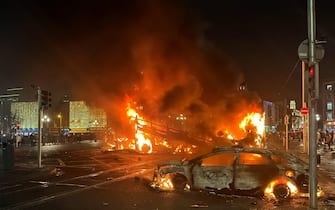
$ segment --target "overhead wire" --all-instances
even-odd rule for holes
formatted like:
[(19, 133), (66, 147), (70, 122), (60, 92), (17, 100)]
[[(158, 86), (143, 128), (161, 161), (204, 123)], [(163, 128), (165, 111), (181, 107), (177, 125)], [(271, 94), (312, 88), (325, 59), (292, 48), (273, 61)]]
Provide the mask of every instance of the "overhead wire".
[(287, 84), (291, 78), (297, 67), (300, 61), (299, 59), (298, 59), (293, 67), (290, 72), (288, 76), (283, 84), (280, 88), (278, 92), (279, 94)]

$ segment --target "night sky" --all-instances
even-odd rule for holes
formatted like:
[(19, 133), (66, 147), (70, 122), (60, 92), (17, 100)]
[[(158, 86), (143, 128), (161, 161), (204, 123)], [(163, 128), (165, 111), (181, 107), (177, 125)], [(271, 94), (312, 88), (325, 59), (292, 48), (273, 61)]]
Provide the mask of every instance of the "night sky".
[[(2, 94), (7, 87), (23, 87), (30, 91), (32, 83), (52, 92), (56, 102), (63, 94), (69, 94), (75, 99), (84, 99), (90, 102), (110, 106), (126, 95), (134, 97), (149, 107), (155, 107), (152, 112), (169, 112), (181, 108), (193, 111), (220, 104), (224, 101), (231, 101), (242, 104), (261, 99), (272, 100), (287, 98), (294, 98), (300, 101), (301, 84), (300, 65), (294, 68), (298, 61), (297, 49), (300, 43), (307, 38), (307, 1), (297, 0), (256, 1), (238, 0), (231, 1), (213, 0), (171, 0), (167, 1), (151, 0), (100, 1), (64, 0), (17, 0), (13, 1), (1, 1), (0, 12), (1, 30), (0, 67), (1, 71), (0, 88)], [(325, 38), (328, 42), (325, 47), (325, 56), (320, 65), (320, 73), (321, 81), (335, 79), (335, 35), (333, 1), (329, 0), (316, 1), (317, 39)], [(246, 81), (250, 93), (242, 103), (233, 93), (242, 81)], [(231, 109), (231, 103), (225, 102), (226, 109)]]

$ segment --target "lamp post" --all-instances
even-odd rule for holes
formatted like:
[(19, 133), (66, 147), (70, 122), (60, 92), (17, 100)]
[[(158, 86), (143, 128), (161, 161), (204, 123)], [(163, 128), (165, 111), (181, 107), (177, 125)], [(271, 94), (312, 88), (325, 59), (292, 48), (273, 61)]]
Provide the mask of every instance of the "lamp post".
[(45, 122), (47, 124), (46, 128), (50, 127), (48, 125), (49, 121), (50, 123), (50, 118), (46, 115), (44, 115), (42, 119), (42, 122)]
[(59, 137), (60, 139), (58, 140), (62, 141), (62, 113), (59, 113), (57, 116), (58, 119), (59, 117)]
[[(46, 115), (45, 114), (41, 120), (43, 123), (43, 124), (46, 123), (44, 136), (46, 137), (47, 135), (48, 130), (49, 126), (50, 118)], [(43, 142), (43, 145), (45, 145), (45, 142)], [(44, 126), (43, 127), (44, 129)], [(46, 138), (45, 139), (46, 141)]]
[(59, 117), (59, 127), (61, 131), (62, 128), (62, 115), (60, 112), (57, 116), (58, 119)]

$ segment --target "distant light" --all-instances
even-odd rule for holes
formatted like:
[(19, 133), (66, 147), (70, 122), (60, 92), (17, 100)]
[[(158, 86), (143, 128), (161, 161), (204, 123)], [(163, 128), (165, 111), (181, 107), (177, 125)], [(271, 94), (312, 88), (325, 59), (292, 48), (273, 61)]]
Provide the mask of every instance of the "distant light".
[(42, 119), (42, 122), (50, 122), (50, 118), (46, 115), (44, 115)]
[(181, 114), (175, 118), (177, 119), (175, 120), (178, 120), (183, 121), (187, 119), (187, 117), (182, 114)]
[(319, 121), (320, 119), (320, 115), (318, 114), (316, 114), (316, 121)]

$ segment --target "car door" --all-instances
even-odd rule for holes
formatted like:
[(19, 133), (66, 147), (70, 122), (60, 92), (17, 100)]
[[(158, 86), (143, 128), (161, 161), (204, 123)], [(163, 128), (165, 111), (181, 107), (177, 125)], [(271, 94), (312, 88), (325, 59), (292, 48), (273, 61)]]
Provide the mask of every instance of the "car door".
[(197, 162), (194, 166), (192, 170), (193, 178), (193, 187), (197, 189), (219, 189), (217, 190), (226, 189), (230, 189), (233, 182), (233, 167), (235, 159), (235, 154), (232, 152), (224, 152), (226, 153), (221, 153), (208, 156), (203, 158)]
[(279, 171), (275, 164), (271, 160), (267, 155), (249, 152), (240, 152), (237, 158), (235, 169), (235, 173), (234, 188), (237, 190), (254, 190), (264, 186), (274, 177), (279, 173)]

